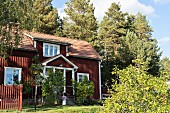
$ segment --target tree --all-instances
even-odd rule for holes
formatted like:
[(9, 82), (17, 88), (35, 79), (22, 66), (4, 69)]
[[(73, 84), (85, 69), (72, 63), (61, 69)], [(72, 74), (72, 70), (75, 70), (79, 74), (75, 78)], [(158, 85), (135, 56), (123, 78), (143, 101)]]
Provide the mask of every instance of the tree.
[(126, 33), (126, 28), (125, 30), (126, 24), (126, 14), (121, 11), (120, 9), (120, 5), (115, 3), (112, 3), (109, 9), (108, 8), (108, 12), (106, 12), (104, 17), (100, 24), (99, 31), (99, 35), (98, 37), (100, 41), (101, 45), (101, 50), (104, 50), (105, 54), (109, 57), (111, 58), (112, 57), (115, 55), (116, 55), (117, 50), (120, 42), (120, 37), (124, 36)]
[(94, 9), (93, 4), (90, 4), (90, 0), (70, 0), (70, 2), (67, 2), (66, 5), (67, 6), (64, 11), (67, 15), (63, 20), (63, 32), (65, 36), (72, 38), (78, 39), (85, 40), (91, 43), (97, 34), (97, 23), (96, 19), (94, 15)]
[(132, 60), (139, 59), (143, 62), (147, 62), (147, 66), (148, 70), (147, 71), (151, 74), (157, 76), (155, 75), (159, 75), (159, 68), (160, 68), (159, 64), (161, 53), (161, 51), (159, 54), (159, 47), (157, 45), (157, 41), (155, 39), (143, 40), (142, 40), (133, 32), (128, 31), (126, 36), (124, 37), (122, 37), (122, 43), (118, 53), (119, 53), (119, 58), (116, 60), (120, 61), (117, 63), (120, 64), (121, 67), (118, 67), (122, 69), (130, 65), (130, 64), (134, 64), (132, 62)]
[(121, 37), (126, 35), (126, 29), (127, 25), (126, 18), (127, 14), (122, 12), (120, 9), (120, 5), (115, 3), (112, 3), (110, 7), (107, 12), (106, 12), (104, 17), (99, 26), (99, 31), (98, 36), (99, 44), (98, 51), (103, 58), (102, 66), (103, 64), (102, 73), (102, 77), (103, 85), (109, 83), (110, 85), (111, 81), (111, 78), (115, 77), (111, 74), (112, 69), (115, 67), (115, 63), (119, 46), (120, 46), (121, 41)]
[(36, 25), (38, 26), (34, 26), (34, 29), (33, 30), (44, 33), (51, 34), (55, 34), (56, 32), (57, 29), (58, 31), (58, 22), (56, 21), (60, 20), (58, 16), (58, 14), (57, 9), (53, 7), (51, 3), (53, 1), (51, 0), (35, 0), (34, 4), (33, 5), (33, 9), (36, 15), (35, 16), (35, 22), (37, 23)]
[(138, 35), (139, 39), (142, 39), (140, 40), (145, 39), (147, 40), (151, 38), (151, 34), (153, 31), (151, 27), (152, 26), (149, 26), (147, 19), (146, 21), (146, 16), (145, 16), (140, 13), (139, 13), (135, 16), (134, 25), (134, 30), (137, 35)]
[(119, 83), (116, 81), (113, 82), (111, 93), (111, 97), (107, 99), (104, 103), (104, 112), (109, 113), (107, 112), (122, 113), (126, 112), (129, 113), (137, 113), (142, 112), (140, 113), (145, 113), (150, 112), (148, 113), (153, 113), (158, 112), (156, 113), (169, 112), (170, 110), (170, 104), (169, 95), (167, 92), (167, 86), (164, 78), (162, 77), (155, 77), (147, 73), (145, 70), (147, 70), (144, 62), (142, 62), (139, 60), (135, 60), (136, 67), (131, 65), (125, 69), (114, 72), (112, 73), (117, 73), (119, 76)]
[(31, 18), (33, 14), (30, 6), (32, 6), (32, 1), (28, 0), (1, 0), (0, 7), (0, 34), (1, 38), (0, 39), (0, 56), (6, 58), (11, 54), (12, 50), (18, 46), (22, 37), (20, 31), (22, 29), (27, 29), (32, 27), (32, 18)]
[(166, 72), (170, 72), (170, 61), (168, 57), (164, 57), (160, 62), (161, 68), (161, 70)]
[(144, 62), (148, 62), (148, 72), (151, 74), (156, 76), (160, 74), (159, 71), (160, 66), (159, 65), (160, 58), (161, 54), (159, 47), (158, 47), (156, 39), (152, 39), (151, 36), (153, 30), (146, 19), (146, 16), (145, 16), (140, 13), (136, 15), (129, 15), (128, 13), (124, 13), (120, 10), (121, 8), (120, 4), (112, 3), (111, 7), (109, 8), (100, 24), (99, 29), (99, 33), (98, 37), (99, 43), (98, 51), (103, 58), (102, 66), (103, 64), (102, 73), (103, 86), (106, 82), (107, 81), (110, 85), (111, 83), (110, 77), (111, 78), (117, 78), (116, 75), (111, 74), (112, 69), (114, 68), (123, 69), (127, 67), (132, 63), (133, 65), (132, 60), (136, 59), (140, 59)]

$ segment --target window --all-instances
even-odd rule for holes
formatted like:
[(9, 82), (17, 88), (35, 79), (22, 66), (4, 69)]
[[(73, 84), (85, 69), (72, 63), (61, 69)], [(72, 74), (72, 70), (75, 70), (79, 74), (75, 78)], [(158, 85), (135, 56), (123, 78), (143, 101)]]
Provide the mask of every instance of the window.
[(83, 81), (85, 77), (87, 77), (89, 81), (89, 74), (85, 73), (77, 73), (77, 80), (78, 82), (82, 82)]
[(21, 68), (6, 67), (5, 67), (4, 79), (4, 83), (5, 85), (8, 84), (16, 84), (20, 82), (21, 80)]
[(43, 56), (48, 57), (54, 56), (58, 54), (60, 54), (60, 46), (58, 45), (53, 44), (43, 43)]

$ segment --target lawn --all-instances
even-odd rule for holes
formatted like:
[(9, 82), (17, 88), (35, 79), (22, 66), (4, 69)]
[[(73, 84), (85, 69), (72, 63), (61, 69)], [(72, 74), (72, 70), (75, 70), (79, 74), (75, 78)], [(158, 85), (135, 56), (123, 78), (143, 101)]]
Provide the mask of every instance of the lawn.
[[(38, 106), (36, 112), (39, 113), (98, 113), (102, 111), (103, 107), (101, 106), (55, 106), (51, 107), (43, 106)], [(15, 111), (0, 111), (1, 112), (5, 112), (20, 113), (27, 113), (25, 112), (30, 113), (34, 113), (35, 111), (33, 107), (34, 106), (24, 106), (21, 112)]]

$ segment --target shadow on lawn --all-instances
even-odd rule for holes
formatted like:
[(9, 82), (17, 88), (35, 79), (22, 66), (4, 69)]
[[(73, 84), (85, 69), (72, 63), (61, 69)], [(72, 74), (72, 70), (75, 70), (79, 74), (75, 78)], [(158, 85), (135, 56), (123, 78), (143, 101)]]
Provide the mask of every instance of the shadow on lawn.
[(34, 106), (23, 106), (23, 107), (22, 111), (27, 112), (33, 112), (44, 111), (48, 111), (53, 110), (62, 109), (65, 107), (61, 106), (38, 106), (36, 107), (36, 111), (35, 111)]

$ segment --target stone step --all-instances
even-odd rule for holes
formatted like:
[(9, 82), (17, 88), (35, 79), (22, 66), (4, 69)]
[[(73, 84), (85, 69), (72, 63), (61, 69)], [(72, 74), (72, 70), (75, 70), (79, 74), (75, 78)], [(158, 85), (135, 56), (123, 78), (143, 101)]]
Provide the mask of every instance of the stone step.
[(76, 105), (74, 100), (75, 99), (71, 97), (67, 97), (66, 104), (66, 105), (75, 106)]

